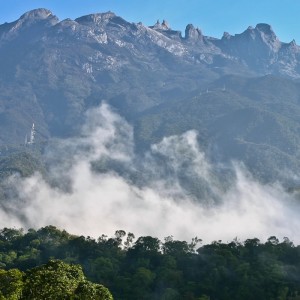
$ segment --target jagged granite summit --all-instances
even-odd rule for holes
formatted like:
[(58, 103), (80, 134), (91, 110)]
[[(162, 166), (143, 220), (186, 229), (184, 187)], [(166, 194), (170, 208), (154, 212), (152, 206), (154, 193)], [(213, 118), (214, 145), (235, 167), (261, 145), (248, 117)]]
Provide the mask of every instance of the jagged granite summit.
[[(20, 38), (19, 34), (23, 34), (27, 30), (31, 31), (31, 36), (27, 42), (29, 43), (39, 38), (41, 43), (55, 46), (54, 40), (58, 41), (62, 34), (75, 45), (87, 42), (91, 44), (93, 40), (100, 48), (107, 44), (104, 56), (114, 57), (114, 67), (110, 62), (101, 68), (118, 68), (122, 63), (118, 61), (114, 45), (129, 52), (134, 58), (143, 56), (152, 55), (157, 51), (165, 51), (171, 55), (171, 60), (174, 56), (187, 63), (202, 64), (206, 67), (224, 69), (224, 65), (241, 64), (241, 74), (246, 70), (250, 73), (262, 74), (276, 74), (296, 78), (300, 78), (299, 67), (299, 48), (294, 41), (287, 43), (281, 43), (269, 24), (257, 24), (255, 28), (250, 27), (240, 34), (231, 35), (225, 32), (221, 39), (205, 36), (199, 28), (195, 28), (192, 24), (187, 25), (184, 36), (178, 31), (171, 29), (167, 21), (158, 22), (153, 26), (148, 27), (138, 23), (130, 23), (111, 12), (87, 15), (73, 20), (68, 19), (60, 21), (48, 9), (38, 9), (28, 12), (21, 16), (17, 21), (0, 25), (0, 42), (2, 47), (9, 41)], [(97, 47), (93, 46), (94, 50), (97, 51)], [(240, 72), (235, 68), (235, 72)], [(147, 51), (147, 53), (138, 53)]]
[(105, 100), (134, 126), (137, 147), (146, 147), (167, 135), (177, 134), (193, 128), (199, 131), (203, 142), (209, 149), (221, 149), (225, 160), (236, 159), (244, 161), (258, 170), (270, 158), (269, 151), (273, 151), (277, 162), (288, 162), (288, 166), (298, 166), (300, 143), (299, 103), (300, 47), (294, 42), (282, 43), (268, 24), (259, 24), (248, 28), (243, 33), (232, 35), (226, 32), (220, 39), (204, 35), (200, 29), (188, 23), (184, 34), (171, 28), (167, 21), (159, 22), (149, 27), (140, 23), (130, 23), (111, 12), (92, 14), (74, 19), (60, 20), (48, 9), (37, 9), (26, 13), (14, 22), (0, 25), (0, 145), (21, 144), (34, 121), (37, 129), (37, 140), (46, 141), (52, 137), (63, 137), (77, 134), (85, 111)]

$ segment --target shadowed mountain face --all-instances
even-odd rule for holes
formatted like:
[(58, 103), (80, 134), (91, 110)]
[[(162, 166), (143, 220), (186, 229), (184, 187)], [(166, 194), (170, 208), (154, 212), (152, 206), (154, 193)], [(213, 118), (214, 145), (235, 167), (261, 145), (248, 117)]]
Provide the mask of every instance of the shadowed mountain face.
[(248, 168), (260, 179), (269, 180), (283, 179), (289, 174), (297, 174), (300, 166), (300, 153), (299, 149), (300, 141), (300, 122), (299, 118), (300, 108), (300, 87), (298, 83), (288, 80), (271, 76), (246, 79), (234, 76), (225, 76), (211, 84), (207, 90), (199, 90), (194, 96), (156, 107), (143, 113), (136, 122), (136, 130), (137, 140), (141, 141), (141, 145), (147, 145), (148, 141), (157, 142), (164, 136), (181, 133), (193, 128), (198, 130), (200, 143), (206, 150), (211, 159), (220, 162), (236, 160), (244, 162)]
[(38, 9), (26, 13), (14, 22), (0, 25), (0, 145), (14, 145), (23, 143), (25, 135), (35, 122), (37, 130), (36, 140), (41, 142), (53, 137), (65, 137), (77, 134), (83, 119), (83, 112), (105, 101), (113, 107), (134, 126), (137, 150), (146, 149), (151, 143), (160, 141), (164, 136), (182, 133), (190, 129), (196, 129), (199, 133), (199, 140), (213, 161), (242, 160), (259, 178), (276, 179), (283, 177), (283, 169), (295, 172), (299, 169), (300, 123), (299, 119), (300, 107), (300, 67), (300, 47), (293, 42), (281, 43), (269, 25), (260, 23), (254, 28), (250, 27), (241, 34), (231, 35), (225, 32), (221, 39), (204, 36), (202, 31), (190, 24), (186, 27), (185, 36), (169, 27), (166, 21), (147, 27), (140, 23), (130, 23), (111, 12), (84, 16), (74, 20), (67, 19), (60, 21), (47, 9)]

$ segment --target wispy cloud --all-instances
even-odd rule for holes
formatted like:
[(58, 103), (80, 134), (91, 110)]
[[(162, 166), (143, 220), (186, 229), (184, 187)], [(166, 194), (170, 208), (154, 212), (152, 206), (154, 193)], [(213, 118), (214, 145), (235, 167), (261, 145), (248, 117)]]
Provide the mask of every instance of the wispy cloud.
[(147, 153), (137, 156), (134, 152), (133, 129), (127, 122), (111, 110), (107, 105), (103, 104), (99, 108), (88, 111), (86, 115), (86, 122), (79, 137), (62, 140), (57, 140), (50, 145), (46, 157), (50, 165), (49, 178), (44, 178), (38, 173), (29, 178), (23, 179), (16, 176), (9, 179), (7, 185), (13, 187), (15, 192), (3, 202), (0, 211), (0, 227), (39, 227), (51, 224), (65, 229), (73, 233), (98, 236), (103, 233), (111, 234), (119, 228), (140, 235), (151, 235), (161, 237), (171, 235), (180, 239), (189, 239), (197, 235), (206, 242), (220, 239), (228, 241), (236, 237), (243, 239), (254, 237), (265, 239), (274, 234), (280, 238), (287, 236), (293, 240), (299, 242), (300, 221), (298, 217), (300, 209), (296, 201), (279, 186), (262, 185), (255, 181), (238, 163), (232, 166), (230, 181), (222, 174), (206, 159), (197, 142), (197, 133), (193, 130), (179, 136), (166, 137), (160, 143), (153, 145)]

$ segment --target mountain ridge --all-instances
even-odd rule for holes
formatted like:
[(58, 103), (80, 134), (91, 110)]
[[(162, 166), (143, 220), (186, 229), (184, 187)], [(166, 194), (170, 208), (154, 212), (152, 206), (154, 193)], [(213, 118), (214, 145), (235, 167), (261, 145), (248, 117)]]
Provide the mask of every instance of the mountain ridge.
[[(38, 9), (23, 14), (17, 21), (0, 25), (0, 122), (2, 129), (0, 133), (0, 145), (20, 145), (34, 122), (38, 131), (37, 141), (44, 142), (54, 137), (62, 138), (77, 135), (82, 125), (84, 112), (104, 101), (111, 106), (134, 127), (137, 149), (145, 149), (165, 135), (182, 134), (185, 130), (194, 129), (201, 133), (206, 133), (203, 143), (209, 149), (215, 148), (224, 149), (226, 160), (237, 159), (249, 165), (258, 165), (261, 173), (262, 163), (255, 162), (255, 153), (266, 162), (268, 149), (273, 149), (282, 169), (285, 160), (288, 156), (287, 166), (298, 166), (299, 122), (297, 115), (299, 109), (300, 47), (293, 41), (289, 43), (281, 43), (270, 25), (261, 23), (235, 35), (225, 33), (221, 39), (205, 36), (200, 29), (188, 23), (184, 37), (164, 21), (149, 27), (139, 23), (131, 23), (111, 12), (86, 15), (75, 19), (58, 20), (50, 10)], [(276, 136), (276, 130), (280, 132), (278, 142), (269, 139), (269, 135)], [(235, 126), (248, 129), (247, 133), (231, 129)], [(267, 141), (267, 148), (260, 147), (262, 138)], [(271, 168), (269, 173), (279, 173)], [(270, 158), (269, 167), (275, 162)], [(158, 110), (164, 111), (166, 115), (161, 114)], [(179, 107), (184, 108), (181, 115)], [(285, 145), (290, 145), (290, 151)]]
[[(261, 45), (258, 47), (265, 47), (272, 53), (271, 57), (274, 64), (274, 55), (278, 53), (282, 50), (287, 51), (288, 48), (290, 53), (297, 54), (300, 52), (299, 47), (294, 40), (289, 43), (280, 42), (275, 33), (270, 25), (262, 23), (257, 24), (255, 28), (249, 26), (244, 32), (233, 35), (225, 32), (221, 39), (203, 35), (202, 31), (191, 24), (187, 24), (184, 37), (180, 31), (172, 30), (164, 19), (161, 25), (159, 21), (153, 26), (144, 26), (141, 22), (137, 23), (130, 23), (126, 21), (112, 12), (90, 14), (74, 19), (76, 20), (67, 19), (60, 21), (49, 9), (40, 8), (28, 12), (24, 14), (16, 21), (9, 23), (0, 24), (0, 32), (14, 24), (10, 30), (16, 31), (16, 28), (22, 27), (23, 23), (45, 20), (49, 21), (49, 26), (54, 26), (60, 23), (72, 22), (74, 31), (77, 24), (102, 28), (106, 25), (113, 25), (120, 28), (126, 26), (131, 26), (132, 29), (139, 27), (139, 28), (150, 29), (165, 36), (170, 39), (182, 43), (187, 42), (201, 44), (204, 50), (215, 51), (214, 55), (221, 54), (227, 58), (237, 53), (236, 49), (228, 49), (230, 43), (238, 48), (241, 38), (243, 42), (247, 41), (248, 46), (255, 42), (259, 41)], [(299, 78), (299, 74), (293, 74), (283, 73), (284, 75)], [(175, 52), (175, 55), (181, 55), (184, 53)], [(283, 57), (281, 52), (278, 57)], [(262, 49), (258, 48), (257, 51)]]

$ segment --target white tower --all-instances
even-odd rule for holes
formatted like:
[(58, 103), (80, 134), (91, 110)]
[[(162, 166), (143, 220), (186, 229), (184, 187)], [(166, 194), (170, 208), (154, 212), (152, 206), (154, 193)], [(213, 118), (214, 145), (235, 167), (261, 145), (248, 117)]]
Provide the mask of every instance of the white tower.
[(28, 144), (33, 144), (34, 143), (35, 135), (36, 131), (35, 133), (35, 127), (33, 122), (32, 127), (30, 135), (30, 138)]

